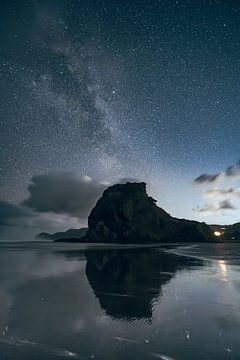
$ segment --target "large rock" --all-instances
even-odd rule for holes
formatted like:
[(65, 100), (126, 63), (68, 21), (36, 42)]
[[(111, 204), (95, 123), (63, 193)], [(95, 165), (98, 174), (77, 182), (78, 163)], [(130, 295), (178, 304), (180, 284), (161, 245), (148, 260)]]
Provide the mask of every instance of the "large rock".
[(157, 206), (155, 200), (146, 194), (146, 183), (131, 183), (113, 185), (105, 190), (102, 196), (98, 201), (91, 213), (88, 220), (89, 228), (84, 241), (94, 242), (119, 243), (137, 243), (160, 242), (207, 242), (214, 241), (213, 233), (209, 226), (204, 223), (174, 218), (162, 209)]

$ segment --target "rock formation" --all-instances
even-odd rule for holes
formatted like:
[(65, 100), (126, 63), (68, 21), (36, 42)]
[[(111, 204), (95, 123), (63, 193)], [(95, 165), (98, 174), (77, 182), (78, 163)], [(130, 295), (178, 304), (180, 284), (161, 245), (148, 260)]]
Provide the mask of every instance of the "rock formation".
[(172, 217), (162, 209), (157, 206), (155, 200), (146, 194), (146, 183), (128, 183), (124, 184), (117, 184), (107, 188), (91, 212), (88, 220), (89, 228), (83, 241), (90, 242), (115, 243), (141, 243), (164, 242), (208, 242), (215, 241), (212, 230), (204, 223), (182, 219), (177, 219)]

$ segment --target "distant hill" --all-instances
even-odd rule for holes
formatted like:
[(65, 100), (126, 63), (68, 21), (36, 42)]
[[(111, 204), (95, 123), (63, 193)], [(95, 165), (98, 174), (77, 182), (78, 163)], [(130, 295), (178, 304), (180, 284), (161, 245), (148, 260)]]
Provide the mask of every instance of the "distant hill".
[(240, 223), (235, 223), (235, 224), (222, 227), (223, 231), (222, 239), (225, 241), (238, 242), (240, 241)]
[(239, 242), (240, 240), (240, 222), (239, 222), (232, 225), (209, 225), (213, 232), (216, 233), (220, 242)]
[(47, 232), (42, 232), (36, 235), (36, 239), (39, 240), (50, 240), (57, 241), (61, 239), (79, 239), (79, 240), (83, 237), (84, 237), (87, 231), (87, 228), (82, 228), (78, 229), (70, 229), (64, 232), (58, 232), (53, 234), (45, 233)]

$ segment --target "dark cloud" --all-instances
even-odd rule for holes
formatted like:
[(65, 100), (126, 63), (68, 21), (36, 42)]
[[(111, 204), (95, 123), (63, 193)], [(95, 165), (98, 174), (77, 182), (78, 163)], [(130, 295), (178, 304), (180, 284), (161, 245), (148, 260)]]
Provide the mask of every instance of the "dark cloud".
[(236, 165), (232, 165), (228, 167), (225, 171), (226, 176), (231, 177), (237, 176), (240, 175), (240, 160), (239, 160)]
[(194, 180), (194, 182), (200, 184), (205, 183), (209, 183), (213, 182), (217, 179), (220, 174), (220, 173), (212, 175), (207, 174), (203, 174), (198, 177)]
[(78, 177), (74, 174), (60, 173), (51, 173), (49, 174), (34, 176), (31, 183), (28, 187), (29, 193), (29, 198), (23, 201), (23, 205), (27, 206), (35, 211), (42, 213), (49, 212), (57, 214), (63, 214), (82, 219), (86, 219), (97, 201), (106, 187), (106, 185), (92, 180), (88, 176)]
[(202, 174), (194, 180), (194, 183), (198, 184), (211, 183), (215, 182), (220, 175), (222, 175), (226, 177), (235, 177), (240, 175), (240, 160), (234, 165), (232, 165), (228, 167), (223, 171), (216, 174)]
[(131, 177), (127, 178), (123, 178), (119, 179), (118, 183), (122, 183), (133, 182), (131, 183), (137, 182), (141, 182), (141, 180), (134, 178), (129, 178)]
[(80, 223), (77, 219), (66, 216), (47, 213), (37, 213), (30, 209), (26, 207), (21, 205), (15, 204), (5, 201), (0, 201), (0, 240), (33, 240), (36, 234), (42, 231), (51, 232), (64, 231), (68, 228), (78, 228), (86, 225), (86, 223)]
[(232, 210), (236, 209), (235, 208), (229, 200), (225, 200), (221, 202), (220, 201), (219, 208), (219, 209)]
[(11, 203), (6, 201), (0, 201), (0, 224), (6, 221), (6, 219), (18, 218), (22, 218), (26, 216), (29, 216), (30, 214), (29, 210), (17, 205)]
[(14, 204), (4, 201), (0, 201), (0, 238), (4, 240), (15, 239), (21, 239), (29, 237), (29, 230), (32, 232), (34, 231), (29, 229), (31, 228), (37, 217), (37, 215), (29, 209), (25, 208), (22, 206)]

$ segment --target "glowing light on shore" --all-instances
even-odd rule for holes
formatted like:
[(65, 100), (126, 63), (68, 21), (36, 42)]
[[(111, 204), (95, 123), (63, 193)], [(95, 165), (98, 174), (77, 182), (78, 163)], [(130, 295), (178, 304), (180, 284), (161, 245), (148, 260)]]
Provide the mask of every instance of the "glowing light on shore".
[(222, 235), (223, 234), (219, 231), (214, 231), (214, 235), (218, 237)]

